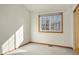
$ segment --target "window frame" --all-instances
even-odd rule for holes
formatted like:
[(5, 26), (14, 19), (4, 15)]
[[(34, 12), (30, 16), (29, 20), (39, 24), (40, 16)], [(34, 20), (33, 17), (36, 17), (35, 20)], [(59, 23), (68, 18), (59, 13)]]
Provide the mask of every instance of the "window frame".
[[(63, 12), (59, 12), (55, 13), (51, 13), (47, 14), (38, 15), (38, 32), (49, 33), (63, 33)], [(50, 16), (61, 15), (61, 25), (60, 26), (62, 27), (60, 32), (47, 31), (40, 31), (40, 16), (44, 16), (45, 15), (49, 16), (50, 14)]]

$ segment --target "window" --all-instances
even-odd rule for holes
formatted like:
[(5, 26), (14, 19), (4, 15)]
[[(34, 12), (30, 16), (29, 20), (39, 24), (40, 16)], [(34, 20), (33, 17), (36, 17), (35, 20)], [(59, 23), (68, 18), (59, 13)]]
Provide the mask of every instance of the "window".
[(38, 31), (41, 32), (47, 32), (58, 33), (62, 33), (63, 31), (63, 13), (61, 12), (59, 13), (48, 14), (40, 15), (38, 17)]

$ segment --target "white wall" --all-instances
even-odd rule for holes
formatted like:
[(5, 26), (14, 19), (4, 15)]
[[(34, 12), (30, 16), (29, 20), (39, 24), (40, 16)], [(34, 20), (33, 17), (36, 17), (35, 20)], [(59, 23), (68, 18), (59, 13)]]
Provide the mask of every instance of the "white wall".
[[(66, 9), (65, 6), (63, 8), (59, 8), (58, 7), (57, 8), (54, 6), (54, 9), (50, 9), (50, 7), (49, 8), (50, 10), (47, 11), (47, 10), (44, 12), (43, 10), (42, 12), (34, 12), (31, 14), (31, 38), (33, 42), (39, 42), (39, 43), (48, 43), (48, 44), (61, 45), (61, 46), (69, 46), (69, 47), (73, 47), (73, 7), (68, 5), (68, 6), (66, 6)], [(44, 13), (53, 13), (54, 12), (55, 13), (55, 12), (63, 12), (63, 31), (64, 31), (64, 33), (40, 33), (40, 32), (38, 32), (38, 16), (39, 14), (44, 14)], [(52, 8), (53, 8), (53, 7)]]
[[(30, 41), (30, 26), (29, 28), (30, 24), (29, 21), (30, 23), (30, 15), (28, 9), (27, 11), (23, 5), (0, 5), (0, 53), (3, 52), (3, 53), (13, 49), (16, 47), (17, 47)], [(15, 43), (18, 44), (20, 45), (15, 46)]]

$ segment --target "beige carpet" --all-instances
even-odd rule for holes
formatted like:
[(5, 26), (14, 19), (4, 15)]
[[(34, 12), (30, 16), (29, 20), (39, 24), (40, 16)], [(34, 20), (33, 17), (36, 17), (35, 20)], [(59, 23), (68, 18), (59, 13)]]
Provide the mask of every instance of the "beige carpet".
[(40, 44), (31, 43), (29, 44), (15, 50), (11, 52), (7, 53), (7, 55), (74, 55), (75, 54), (72, 49), (64, 48), (54, 46), (50, 47), (48, 45), (44, 45)]

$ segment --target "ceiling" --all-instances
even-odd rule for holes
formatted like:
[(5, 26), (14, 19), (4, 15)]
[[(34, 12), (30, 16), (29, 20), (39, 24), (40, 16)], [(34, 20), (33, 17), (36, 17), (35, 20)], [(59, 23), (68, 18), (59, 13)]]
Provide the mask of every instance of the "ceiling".
[(56, 10), (60, 10), (64, 9), (67, 10), (68, 8), (72, 8), (73, 6), (73, 4), (25, 4), (26, 9), (27, 9), (32, 12), (40, 12), (47, 11)]

